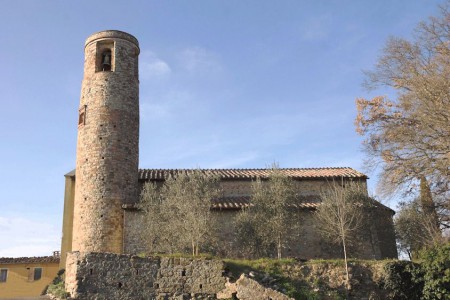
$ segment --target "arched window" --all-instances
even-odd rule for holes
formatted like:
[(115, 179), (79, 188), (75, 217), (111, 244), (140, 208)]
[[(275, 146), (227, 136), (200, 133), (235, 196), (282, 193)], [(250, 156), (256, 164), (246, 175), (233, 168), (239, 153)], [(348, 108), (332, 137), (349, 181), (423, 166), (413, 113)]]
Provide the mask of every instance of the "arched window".
[(115, 71), (115, 59), (114, 42), (110, 40), (101, 40), (103, 41), (99, 41), (96, 45), (96, 55), (95, 72), (111, 72)]

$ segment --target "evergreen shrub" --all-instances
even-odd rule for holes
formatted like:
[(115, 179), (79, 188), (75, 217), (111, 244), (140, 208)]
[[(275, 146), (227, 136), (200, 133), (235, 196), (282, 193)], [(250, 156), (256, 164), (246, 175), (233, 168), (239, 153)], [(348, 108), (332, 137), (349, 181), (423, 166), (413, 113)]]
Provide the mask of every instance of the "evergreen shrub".
[(384, 288), (391, 291), (392, 299), (397, 300), (409, 299), (410, 300), (418, 300), (422, 299), (422, 292), (424, 284), (423, 279), (423, 273), (420, 265), (410, 261), (393, 261), (385, 264), (384, 269), (385, 273), (384, 282)]
[(422, 252), (420, 256), (422, 260), (422, 268), (424, 273), (424, 277), (423, 298), (428, 300), (437, 299), (450, 300), (450, 242), (445, 243), (447, 244), (440, 245)]

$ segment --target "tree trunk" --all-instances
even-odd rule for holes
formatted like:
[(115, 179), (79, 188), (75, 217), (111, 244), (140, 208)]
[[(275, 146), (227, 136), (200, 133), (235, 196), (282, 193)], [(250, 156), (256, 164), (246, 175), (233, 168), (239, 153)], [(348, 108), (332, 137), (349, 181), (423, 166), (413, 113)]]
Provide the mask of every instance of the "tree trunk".
[(278, 235), (278, 239), (277, 252), (277, 256), (280, 261), (281, 257), (281, 249), (282, 251), (281, 247), (282, 249), (281, 240), (281, 235)]
[(425, 176), (421, 176), (420, 179), (420, 200), (423, 211), (431, 220), (431, 225), (435, 227), (433, 228), (436, 233), (440, 231), (439, 226), (439, 221), (438, 217), (434, 203), (429, 185)]
[(344, 256), (345, 267), (346, 275), (346, 299), (348, 299), (348, 294), (350, 287), (349, 275), (348, 268), (347, 256), (346, 249), (345, 237), (343, 237), (342, 240)]

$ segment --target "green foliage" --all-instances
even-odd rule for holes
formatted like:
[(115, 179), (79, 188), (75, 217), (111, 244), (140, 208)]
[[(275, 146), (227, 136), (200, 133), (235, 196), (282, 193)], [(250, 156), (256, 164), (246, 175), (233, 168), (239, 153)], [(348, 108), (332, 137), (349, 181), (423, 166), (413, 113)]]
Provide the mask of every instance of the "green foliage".
[(410, 259), (417, 257), (416, 253), (425, 245), (427, 235), (424, 226), (422, 226), (422, 219), (425, 217), (420, 208), (420, 203), (416, 200), (409, 203), (400, 203), (399, 210), (394, 221), (395, 221), (395, 229), (399, 250), (407, 254)]
[(253, 259), (260, 257), (266, 257), (270, 256), (271, 249), (273, 249), (273, 244), (272, 246), (265, 241), (259, 233), (257, 216), (252, 212), (247, 209), (243, 209), (237, 214), (234, 226), (235, 226), (235, 231), (236, 233), (234, 243), (239, 249), (238, 252), (242, 257)]
[(268, 273), (272, 275), (278, 275), (282, 274), (283, 266), (289, 265), (295, 263), (295, 259), (277, 259), (264, 258), (255, 260), (241, 259), (225, 259), (224, 261), (227, 267), (233, 274), (238, 276), (243, 273), (247, 273), (253, 270)]
[(295, 299), (304, 300), (321, 300), (322, 298), (319, 294), (306, 287), (302, 287), (296, 292), (292, 295)]
[(211, 199), (216, 199), (221, 195), (218, 177), (209, 175), (200, 170), (191, 171), (181, 171), (167, 179), (163, 185), (159, 186), (154, 183), (148, 183), (144, 186), (139, 207), (142, 212), (143, 222), (139, 223), (141, 227), (135, 229), (142, 233), (142, 239), (149, 253), (156, 253), (160, 252), (169, 253), (190, 251), (193, 255), (198, 255), (200, 251), (211, 250), (216, 244), (216, 225), (211, 217)]
[(252, 183), (251, 206), (239, 212), (235, 222), (236, 230), (236, 244), (239, 248), (240, 254), (245, 257), (250, 257), (277, 256), (280, 260), (283, 255), (282, 250), (292, 236), (297, 224), (296, 220), (293, 216), (292, 205), (296, 203), (296, 187), (293, 179), (282, 173), (276, 164), (272, 164), (267, 181), (259, 178)]
[(435, 247), (421, 253), (422, 262), (422, 266), (424, 274), (424, 284), (423, 293), (424, 299), (432, 300), (433, 299), (443, 299), (447, 300), (450, 299), (450, 241), (445, 244)]
[(201, 259), (199, 258), (208, 259), (219, 259), (213, 255), (209, 253), (201, 253), (194, 255), (193, 255), (189, 253), (154, 253), (150, 254), (144, 253), (139, 253), (137, 256), (144, 258), (147, 257), (154, 257), (175, 258), (180, 258)]
[(414, 259), (418, 257), (420, 250), (441, 243), (443, 239), (442, 234), (437, 224), (435, 212), (434, 209), (425, 208), (420, 199), (416, 199), (407, 203), (400, 203), (399, 210), (394, 221), (395, 221), (395, 228), (399, 251), (406, 253), (410, 259)]
[(407, 299), (412, 300), (418, 300), (422, 299), (422, 291), (424, 283), (422, 278), (423, 274), (419, 264), (408, 261), (393, 261), (385, 264), (384, 269), (385, 273), (384, 284), (384, 288), (390, 290), (392, 294), (392, 299), (397, 300)]
[(420, 255), (421, 261), (417, 263), (406, 261), (395, 261), (386, 263), (384, 268), (385, 272), (384, 284), (384, 288), (391, 291), (394, 300), (408, 299), (409, 300), (421, 299), (432, 300), (437, 299), (450, 300), (450, 242), (445, 244), (436, 246), (427, 250), (422, 251)]
[[(235, 259), (224, 259), (225, 266), (232, 278), (236, 279), (243, 273), (249, 273), (253, 271), (260, 273), (268, 274), (275, 279), (279, 289), (283, 291), (283, 293), (297, 300), (322, 300), (320, 299), (337, 300), (344, 299), (346, 298), (337, 291), (329, 290), (326, 286), (321, 287), (319, 282), (313, 286), (292, 276), (287, 270), (287, 267), (299, 264), (295, 259), (277, 259), (263, 258), (255, 260)], [(322, 260), (318, 263), (328, 263), (335, 264), (334, 260), (330, 261)], [(343, 264), (341, 260), (341, 265)]]
[(63, 277), (63, 275), (65, 271), (66, 270), (62, 269), (58, 271), (57, 276), (56, 276), (48, 287), (46, 293), (54, 296), (58, 299), (68, 299), (68, 294), (65, 290), (65, 283)]

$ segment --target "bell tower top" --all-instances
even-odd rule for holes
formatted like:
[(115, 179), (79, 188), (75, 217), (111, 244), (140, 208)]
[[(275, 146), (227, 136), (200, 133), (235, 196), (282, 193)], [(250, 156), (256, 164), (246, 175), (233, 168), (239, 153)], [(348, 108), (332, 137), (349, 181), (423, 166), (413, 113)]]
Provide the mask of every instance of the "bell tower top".
[(132, 35), (122, 31), (116, 30), (103, 30), (105, 31), (100, 31), (95, 33), (88, 37), (85, 43), (85, 47), (86, 47), (91, 43), (99, 40), (108, 39), (121, 39), (133, 43), (137, 48), (139, 52), (139, 44), (137, 39)]
[(114, 30), (105, 30), (90, 35), (86, 40), (84, 49), (85, 55), (84, 78), (88, 80), (97, 80), (101, 77), (115, 77), (113, 73), (117, 72), (122, 73), (125, 77), (138, 79), (138, 65), (137, 58), (140, 52), (138, 40), (132, 35), (122, 31)]

